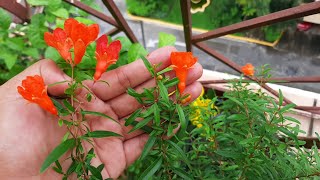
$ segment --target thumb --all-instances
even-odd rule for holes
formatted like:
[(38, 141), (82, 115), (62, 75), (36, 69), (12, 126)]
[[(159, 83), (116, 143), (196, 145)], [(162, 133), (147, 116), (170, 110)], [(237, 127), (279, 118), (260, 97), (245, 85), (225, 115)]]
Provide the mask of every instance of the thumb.
[(67, 82), (61, 83), (59, 83), (58, 82), (68, 81), (72, 79), (64, 73), (55, 63), (54, 61), (45, 59), (46, 60), (41, 60), (29, 67), (19, 74), (17, 75), (6, 83), (9, 87), (15, 87), (15, 88), (20, 85), (21, 85), (21, 81), (25, 79), (27, 75), (28, 76), (40, 75), (44, 80), (45, 85), (49, 85), (55, 83), (59, 84), (51, 86), (48, 87), (48, 92), (50, 95), (57, 96), (62, 96), (64, 95), (64, 91), (68, 88), (68, 84)]

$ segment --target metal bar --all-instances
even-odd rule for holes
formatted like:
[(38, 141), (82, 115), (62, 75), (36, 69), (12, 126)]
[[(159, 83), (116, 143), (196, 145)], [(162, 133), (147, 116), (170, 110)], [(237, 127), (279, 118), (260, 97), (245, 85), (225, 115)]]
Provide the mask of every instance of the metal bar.
[(210, 55), (227, 65), (236, 71), (241, 73), (241, 67), (237, 64), (224, 56), (216, 51), (207, 46), (206, 44), (202, 42), (197, 42), (199, 43), (195, 43), (194, 45), (205, 52)]
[[(197, 42), (199, 43), (195, 43), (195, 46), (202, 50), (208, 54), (216, 58), (223, 63), (227, 65), (233, 69), (240, 73), (242, 73), (241, 68), (238, 64), (229, 59), (223, 55), (214, 50), (209, 47), (204, 43), (202, 42)], [(271, 93), (277, 97), (279, 97), (279, 96), (278, 92), (269, 87), (268, 85), (264, 84), (260, 84), (260, 86), (267, 90)], [(290, 100), (284, 97), (283, 99), (284, 101), (285, 102), (289, 104), (292, 103)], [(256, 81), (258, 80), (251, 78), (253, 77), (247, 77), (252, 80)]]
[(98, 11), (83, 3), (82, 3), (78, 0), (63, 0), (66, 2), (88, 13), (89, 13), (94, 16), (112, 25), (116, 27), (119, 27), (118, 23), (112, 18)]
[(193, 35), (192, 41), (193, 43), (203, 41), (214, 38), (247, 30), (253, 29), (255, 28), (264, 26), (288, 20), (303, 17), (309, 15), (315, 14), (320, 12), (320, 2), (312, 2), (314, 3), (310, 3), (281, 11), (270, 14), (241, 22), (236, 24), (234, 24), (220, 28), (204, 33), (194, 36)]
[[(319, 83), (320, 81), (320, 76), (307, 76), (305, 77), (283, 77), (264, 79), (259, 79), (259, 82), (268, 83)], [(238, 82), (241, 80), (237, 79), (223, 79), (221, 80), (207, 80), (199, 81), (200, 83), (205, 84), (214, 84), (223, 83), (234, 82)], [(249, 82), (247, 83), (253, 82), (248, 78), (244, 78), (244, 79), (240, 81), (245, 82)]]
[(182, 17), (184, 30), (184, 34), (186, 45), (186, 51), (192, 52), (192, 45), (191, 41), (192, 37), (192, 23), (190, 11), (191, 7), (191, 1), (189, 0), (180, 0), (180, 5)]
[(137, 43), (138, 41), (134, 34), (133, 33), (131, 29), (124, 18), (116, 5), (113, 0), (101, 0), (108, 9), (112, 15), (115, 19), (119, 26), (118, 28), (122, 30), (132, 42)]
[(24, 22), (30, 21), (29, 20), (29, 18), (28, 7), (24, 7), (24, 6), (16, 2), (16, 0), (0, 0), (0, 7), (8, 11), (16, 16)]
[(112, 36), (122, 31), (118, 28), (114, 28), (112, 29), (106, 33), (104, 33), (108, 36)]

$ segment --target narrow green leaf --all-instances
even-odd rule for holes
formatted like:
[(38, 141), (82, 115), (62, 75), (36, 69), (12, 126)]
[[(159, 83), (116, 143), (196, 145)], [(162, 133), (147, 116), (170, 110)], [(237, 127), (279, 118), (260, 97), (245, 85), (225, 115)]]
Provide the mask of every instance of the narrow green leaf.
[(172, 79), (168, 81), (164, 82), (165, 87), (167, 87), (167, 88), (178, 84), (179, 83), (179, 79), (175, 77), (175, 78)]
[(55, 163), (58, 169), (62, 170), (62, 167), (58, 159), (56, 162), (55, 160)]
[(74, 147), (76, 143), (75, 139), (69, 139), (63, 142), (54, 149), (47, 157), (41, 167), (40, 172), (41, 173), (43, 173), (50, 165), (56, 161), (64, 154), (70, 149)]
[(73, 106), (65, 99), (64, 98), (63, 103), (67, 109), (71, 112), (74, 112), (75, 110)]
[[(151, 127), (147, 126), (144, 126), (140, 129), (143, 131), (149, 134), (152, 133), (153, 129)], [(140, 122), (136, 121), (135, 121), (131, 124), (134, 126), (138, 124)]]
[(148, 71), (149, 71), (153, 78), (155, 76), (155, 72), (152, 66), (148, 60), (143, 56), (141, 56), (141, 58)]
[(58, 167), (52, 167), (52, 169), (56, 172), (60, 174), (64, 174), (62, 170), (57, 168)]
[(162, 156), (161, 156), (153, 162), (140, 176), (138, 179), (139, 180), (148, 180), (152, 175), (156, 173), (157, 170), (161, 167), (162, 163)]
[(102, 164), (98, 166), (97, 169), (98, 171), (102, 172), (103, 168), (104, 168), (104, 164)]
[(136, 124), (128, 133), (134, 132), (135, 130), (140, 129), (149, 123), (153, 118), (153, 116), (148, 116), (150, 117), (147, 117), (141, 121)]
[(103, 179), (101, 174), (99, 170), (96, 168), (90, 165), (87, 166), (89, 171), (91, 172), (94, 177), (100, 180), (102, 180)]
[(115, 137), (122, 137), (121, 135), (110, 131), (97, 130), (97, 131), (88, 132), (88, 133), (84, 135), (85, 137), (98, 138), (103, 138), (112, 136)]
[(59, 119), (58, 122), (59, 127), (62, 127), (63, 125), (63, 120), (61, 119)]
[(133, 89), (132, 88), (128, 88), (127, 91), (127, 92), (130, 96), (137, 97), (145, 97), (143, 95), (137, 92)]
[(162, 74), (173, 70), (173, 69), (174, 68), (168, 67), (164, 69), (158, 72), (157, 71), (157, 76)]
[(178, 154), (189, 167), (190, 168), (191, 168), (190, 163), (186, 155), (186, 152), (185, 152), (175, 143), (170, 140), (167, 140), (168, 144), (178, 152)]
[(279, 106), (282, 106), (284, 97), (283, 96), (281, 89), (279, 89)]
[(144, 147), (144, 148), (140, 157), (140, 160), (143, 160), (148, 154), (152, 148), (155, 143), (157, 138), (153, 136), (150, 135), (150, 136)]
[(111, 120), (119, 124), (119, 122), (107, 115), (103, 113), (91, 111), (81, 111), (81, 114), (84, 115), (93, 115), (103, 117)]
[(184, 180), (193, 180), (193, 177), (191, 176), (187, 173), (181, 169), (175, 168), (174, 167), (173, 172), (179, 176)]
[(167, 103), (169, 102), (168, 92), (166, 88), (163, 83), (159, 81), (158, 84), (161, 98)]
[(288, 116), (284, 116), (284, 119), (298, 124), (301, 124), (300, 121), (292, 117)]
[(153, 110), (154, 109), (153, 113), (154, 111), (154, 117), (155, 119), (154, 120), (156, 125), (159, 126), (160, 124), (160, 111), (158, 106), (157, 103), (154, 103), (152, 106)]
[(187, 127), (187, 121), (184, 114), (182, 107), (178, 104), (177, 103), (176, 108), (178, 113), (179, 119), (181, 126), (181, 130), (183, 133), (186, 129)]
[(280, 113), (286, 112), (287, 111), (295, 107), (297, 105), (293, 104), (289, 104), (287, 105), (282, 108), (281, 107)]
[(76, 168), (78, 164), (74, 161), (73, 161), (71, 165), (69, 167), (66, 173), (68, 175), (72, 174), (76, 169)]
[(126, 119), (125, 126), (127, 126), (133, 123), (138, 116), (139, 116), (141, 111), (143, 110), (141, 109), (137, 109), (136, 111), (129, 116), (130, 117)]

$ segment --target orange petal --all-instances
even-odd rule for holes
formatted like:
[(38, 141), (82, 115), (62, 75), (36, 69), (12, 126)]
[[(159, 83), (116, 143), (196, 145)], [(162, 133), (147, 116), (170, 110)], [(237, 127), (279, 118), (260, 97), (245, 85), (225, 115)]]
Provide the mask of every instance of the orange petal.
[(78, 39), (74, 45), (74, 64), (76, 65), (80, 63), (85, 53), (86, 49), (86, 47), (84, 43), (81, 39)]

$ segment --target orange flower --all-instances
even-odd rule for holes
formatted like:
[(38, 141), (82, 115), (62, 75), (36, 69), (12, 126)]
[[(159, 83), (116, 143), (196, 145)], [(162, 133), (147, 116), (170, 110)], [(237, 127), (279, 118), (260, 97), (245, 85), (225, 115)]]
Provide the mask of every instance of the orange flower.
[(172, 66), (174, 69), (176, 73), (176, 75), (179, 80), (178, 87), (180, 93), (181, 95), (186, 86), (186, 82), (187, 74), (188, 70), (197, 62), (197, 58), (193, 57), (192, 53), (190, 52), (172, 52), (171, 55), (170, 59), (171, 59)]
[(57, 110), (53, 103), (47, 94), (47, 90), (42, 77), (38, 75), (34, 75), (36, 76), (27, 76), (22, 82), (22, 86), (18, 86), (17, 89), (20, 95), (25, 99), (29, 101), (37, 104), (42, 108), (47, 111), (53, 114), (53, 115), (57, 115)]
[(119, 53), (121, 49), (121, 44), (119, 40), (114, 41), (108, 45), (108, 39), (106, 35), (102, 35), (96, 42), (97, 43), (96, 47), (96, 51), (95, 53), (97, 61), (96, 70), (94, 75), (94, 79), (95, 81), (99, 79), (101, 77), (102, 73), (106, 71), (109, 65), (116, 63), (117, 60), (119, 56)]
[(86, 26), (85, 24), (79, 23), (77, 20), (70, 18), (65, 21), (64, 26), (65, 31), (67, 35), (71, 38), (74, 45), (74, 64), (76, 65), (80, 63), (85, 53), (86, 47), (92, 42), (96, 39), (99, 33), (99, 26), (96, 24), (92, 24), (94, 25)]
[(53, 33), (46, 32), (44, 35), (44, 39), (47, 44), (48, 45), (57, 49), (63, 59), (64, 59), (69, 63), (70, 63), (71, 65), (72, 61), (70, 50), (73, 46), (73, 43), (71, 39), (67, 37), (67, 35), (63, 29), (59, 28), (58, 28), (54, 30)]
[[(95, 24), (88, 26), (78, 22), (77, 20), (70, 18), (65, 21), (64, 26), (64, 30), (60, 28), (55, 29), (52, 33), (46, 32), (44, 35), (44, 39), (47, 44), (48, 45), (56, 48), (62, 57), (64, 59), (70, 64), (74, 66), (80, 63), (85, 53), (85, 51), (88, 45), (97, 38), (99, 31), (99, 25)], [(74, 61), (72, 61), (70, 50), (73, 46), (74, 50)]]
[(254, 74), (254, 66), (252, 64), (248, 63), (246, 65), (242, 67), (242, 71), (244, 75), (251, 76), (255, 75)]

